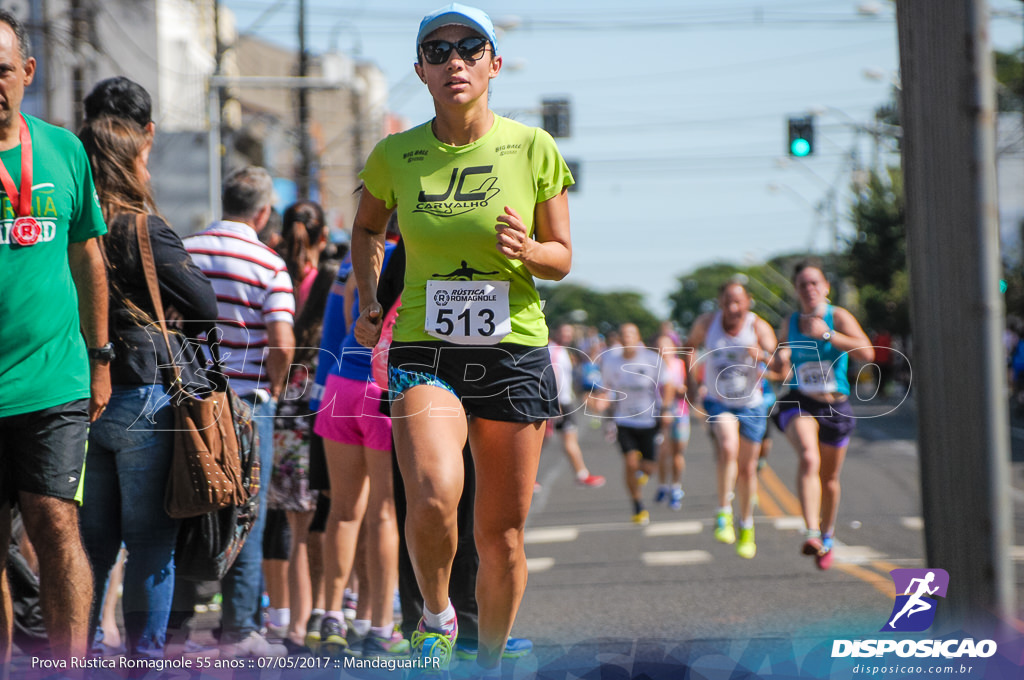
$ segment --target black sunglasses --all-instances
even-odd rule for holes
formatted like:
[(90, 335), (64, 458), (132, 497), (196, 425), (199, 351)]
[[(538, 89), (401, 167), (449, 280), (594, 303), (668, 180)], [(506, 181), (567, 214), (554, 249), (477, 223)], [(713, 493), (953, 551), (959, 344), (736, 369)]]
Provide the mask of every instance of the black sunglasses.
[(428, 64), (435, 65), (445, 64), (449, 60), (453, 47), (462, 60), (470, 64), (474, 63), (483, 57), (489, 42), (486, 38), (471, 36), (459, 40), (453, 43), (445, 40), (432, 40), (423, 42), (420, 46), (424, 59)]

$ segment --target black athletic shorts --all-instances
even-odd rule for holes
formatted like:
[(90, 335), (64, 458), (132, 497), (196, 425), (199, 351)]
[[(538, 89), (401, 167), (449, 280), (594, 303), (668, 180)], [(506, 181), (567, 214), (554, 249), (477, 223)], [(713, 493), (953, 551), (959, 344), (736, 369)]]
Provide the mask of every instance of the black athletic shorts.
[(330, 509), (330, 498), (323, 492), (318, 495), (316, 508), (308, 530), (311, 533), (325, 533)]
[(321, 436), (311, 432), (309, 442), (309, 469), (308, 478), (310, 490), (330, 490), (330, 485), (323, 440)]
[(89, 399), (81, 399), (34, 412), (0, 418), (0, 500), (16, 501), (18, 492), (23, 491), (39, 495), (74, 501), (81, 505), (89, 425)]
[(463, 346), (442, 342), (421, 342), (407, 343), (395, 342), (389, 348), (389, 389), (394, 400), (400, 399), (403, 391), (419, 385), (429, 385), (444, 388), (459, 398), (467, 415), (496, 421), (517, 422), (535, 422), (558, 416), (557, 386), (550, 361), (550, 353), (546, 346), (532, 347), (506, 343), (490, 346)]
[(287, 514), (285, 510), (267, 509), (263, 538), (263, 559), (286, 560), (290, 559), (291, 535), (291, 528), (287, 518)]
[(617, 430), (618, 443), (623, 454), (627, 454), (633, 451), (639, 451), (644, 460), (655, 461), (657, 457), (657, 440), (660, 429), (658, 425), (647, 428), (637, 428), (618, 425)]

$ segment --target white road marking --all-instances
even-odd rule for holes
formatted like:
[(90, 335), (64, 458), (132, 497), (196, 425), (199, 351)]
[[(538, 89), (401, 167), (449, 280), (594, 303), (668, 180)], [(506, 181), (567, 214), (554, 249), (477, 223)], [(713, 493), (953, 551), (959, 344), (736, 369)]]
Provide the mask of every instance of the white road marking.
[(555, 558), (543, 557), (541, 558), (529, 558), (526, 560), (529, 573), (540, 573), (551, 569), (555, 564)]
[(924, 522), (922, 517), (902, 517), (900, 521), (901, 525), (905, 528), (913, 530), (924, 530)]
[(650, 525), (644, 529), (644, 535), (649, 537), (664, 536), (689, 535), (699, 534), (703, 529), (703, 522), (699, 521), (677, 521), (673, 522), (661, 522)]
[(547, 527), (543, 528), (529, 529), (525, 531), (525, 544), (540, 544), (570, 542), (575, 541), (579, 535), (579, 529), (575, 527)]
[(835, 560), (850, 564), (865, 564), (877, 560), (886, 559), (886, 555), (868, 546), (854, 546), (844, 545), (840, 542), (836, 540), (836, 545)]
[(784, 516), (784, 517), (776, 518), (773, 523), (775, 529), (780, 530), (801, 530), (805, 529), (804, 520), (800, 517)]
[(1011, 551), (1011, 559), (1015, 561), (1024, 561), (1024, 546), (1012, 546)]
[(693, 550), (691, 551), (674, 551), (646, 552), (641, 555), (644, 564), (648, 566), (666, 566), (689, 565), (704, 563), (712, 561), (712, 555), (706, 551), (700, 550)]

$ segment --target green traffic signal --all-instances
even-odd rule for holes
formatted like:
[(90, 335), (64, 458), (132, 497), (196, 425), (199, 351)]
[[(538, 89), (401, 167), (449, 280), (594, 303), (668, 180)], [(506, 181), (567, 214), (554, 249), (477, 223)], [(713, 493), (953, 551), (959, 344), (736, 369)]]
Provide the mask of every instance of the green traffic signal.
[(789, 117), (788, 122), (788, 152), (791, 157), (806, 157), (814, 154), (814, 115), (807, 115), (802, 117)]

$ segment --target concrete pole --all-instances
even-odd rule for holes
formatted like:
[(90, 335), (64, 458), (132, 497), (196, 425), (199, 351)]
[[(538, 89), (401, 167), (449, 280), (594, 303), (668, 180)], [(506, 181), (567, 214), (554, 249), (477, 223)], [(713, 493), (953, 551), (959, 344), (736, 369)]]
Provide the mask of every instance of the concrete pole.
[(966, 627), (1010, 619), (1015, 612), (1014, 574), (1009, 552), (1013, 537), (1009, 489), (1009, 431), (1002, 339), (1004, 308), (998, 285), (1000, 268), (995, 168), (995, 109), (993, 59), (988, 38), (988, 8), (985, 0), (906, 0), (896, 3), (902, 78), (903, 156), (907, 207), (908, 257), (911, 275), (914, 386), (919, 408), (919, 447), (927, 564), (950, 572), (950, 591), (938, 609), (944, 626)]

